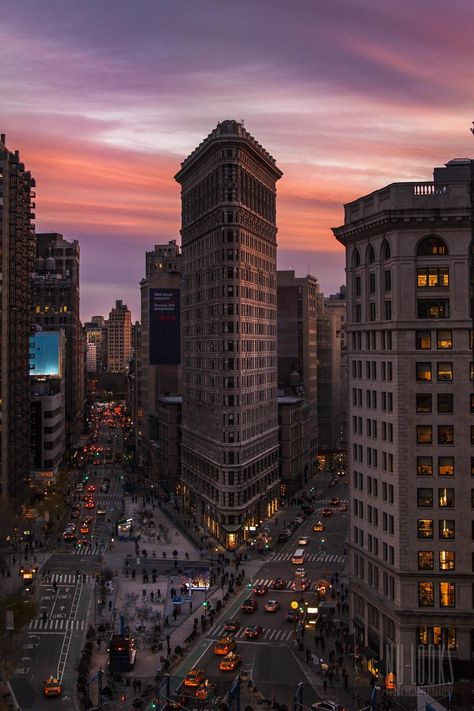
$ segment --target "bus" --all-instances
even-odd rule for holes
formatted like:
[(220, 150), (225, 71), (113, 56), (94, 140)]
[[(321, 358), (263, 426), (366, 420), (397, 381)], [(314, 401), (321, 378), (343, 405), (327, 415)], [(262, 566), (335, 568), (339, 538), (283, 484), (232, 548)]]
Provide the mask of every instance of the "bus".
[(305, 553), (304, 549), (297, 549), (293, 555), (291, 561), (293, 564), (298, 565), (303, 565), (304, 563), (305, 557)]

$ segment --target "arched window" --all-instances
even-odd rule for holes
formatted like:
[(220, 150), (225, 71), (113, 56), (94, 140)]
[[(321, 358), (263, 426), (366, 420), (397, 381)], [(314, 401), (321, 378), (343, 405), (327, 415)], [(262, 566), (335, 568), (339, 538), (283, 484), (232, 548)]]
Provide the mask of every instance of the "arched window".
[(382, 244), (381, 252), (382, 260), (387, 260), (391, 258), (391, 254), (390, 245), (388, 241), (384, 240)]
[(360, 254), (358, 249), (356, 248), (355, 248), (352, 255), (352, 265), (353, 267), (357, 267), (360, 266)]
[(435, 235), (431, 235), (424, 238), (418, 245), (416, 252), (417, 256), (441, 256), (449, 254), (448, 248), (445, 242), (440, 238)]
[(366, 262), (367, 264), (371, 264), (375, 262), (375, 253), (374, 249), (372, 245), (369, 245), (367, 249), (366, 256)]

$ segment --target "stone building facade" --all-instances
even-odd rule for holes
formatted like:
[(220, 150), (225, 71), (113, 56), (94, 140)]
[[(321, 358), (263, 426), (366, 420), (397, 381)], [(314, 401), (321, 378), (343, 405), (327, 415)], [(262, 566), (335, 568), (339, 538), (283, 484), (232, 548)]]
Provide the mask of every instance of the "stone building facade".
[(183, 263), (182, 346), (183, 392), (182, 419), (182, 474), (184, 506), (229, 549), (235, 548), (247, 535), (249, 526), (258, 525), (278, 507), (278, 457), (276, 307), (276, 182), (282, 175), (271, 155), (251, 136), (241, 123), (228, 119), (219, 123), (209, 136), (185, 159), (176, 177), (182, 188), (182, 259)]
[[(345, 206), (345, 223), (333, 232), (346, 249), (349, 440), (348, 450), (351, 508), (349, 552), (349, 576), (351, 580), (351, 615), (368, 663), (375, 669), (395, 672), (399, 693), (411, 693), (417, 684), (430, 684), (432, 679), (451, 681), (451, 669), (459, 677), (471, 665), (474, 654), (474, 571), (474, 429), (472, 288), (474, 271), (472, 208), (474, 161), (455, 160), (434, 171), (434, 182), (392, 184)], [(449, 661), (444, 677), (440, 674), (443, 659)]]

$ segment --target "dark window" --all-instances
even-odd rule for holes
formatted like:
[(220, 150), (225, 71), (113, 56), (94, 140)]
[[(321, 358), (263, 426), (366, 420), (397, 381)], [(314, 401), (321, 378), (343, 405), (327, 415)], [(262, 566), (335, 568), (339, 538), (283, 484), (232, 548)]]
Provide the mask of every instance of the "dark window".
[(370, 310), (370, 321), (375, 321), (376, 319), (376, 306), (375, 302), (370, 302), (369, 306)]
[(373, 294), (376, 290), (376, 277), (375, 273), (370, 273), (369, 276), (369, 293)]
[(390, 246), (388, 242), (384, 240), (382, 247), (381, 253), (384, 260), (389, 259), (391, 256)]
[(392, 318), (392, 303), (390, 300), (386, 300), (385, 302), (384, 300), (384, 312), (385, 320), (391, 320)]
[(471, 414), (474, 413), (474, 394), (471, 393), (470, 396), (470, 410)]
[(418, 299), (417, 304), (417, 317), (421, 319), (440, 319), (449, 318), (449, 300), (445, 299), (445, 300)]
[(356, 276), (355, 281), (355, 291), (356, 295), (360, 295), (361, 293), (361, 278), (360, 276)]
[(432, 413), (432, 394), (416, 394), (416, 409), (417, 413)]
[(369, 245), (368, 249), (367, 250), (367, 263), (369, 263), (370, 264), (375, 262), (375, 253), (374, 249), (372, 245)]
[(437, 408), (439, 413), (445, 413), (449, 414), (453, 413), (453, 394), (449, 393), (438, 393), (437, 398)]
[(433, 488), (417, 488), (417, 507), (433, 507)]
[(452, 445), (454, 442), (454, 425), (438, 425), (438, 444), (448, 445)]
[(391, 274), (391, 270), (388, 270), (384, 271), (384, 290), (387, 291), (391, 291), (392, 285)]
[(431, 331), (427, 330), (420, 331), (416, 330), (416, 349), (421, 350), (427, 350), (431, 349)]

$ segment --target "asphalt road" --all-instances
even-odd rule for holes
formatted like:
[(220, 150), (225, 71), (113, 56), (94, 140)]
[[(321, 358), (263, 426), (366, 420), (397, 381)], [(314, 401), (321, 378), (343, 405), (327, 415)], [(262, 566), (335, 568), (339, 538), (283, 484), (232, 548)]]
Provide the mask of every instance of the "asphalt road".
[[(345, 483), (343, 479), (337, 486), (326, 490), (316, 503), (316, 509), (294, 533), (289, 541), (278, 549), (263, 565), (249, 587), (240, 591), (225, 613), (208, 632), (206, 636), (174, 673), (173, 685), (175, 689), (190, 669), (196, 666), (204, 671), (209, 681), (217, 685), (219, 695), (223, 695), (238, 673), (219, 671), (220, 657), (214, 654), (213, 648), (216, 640), (225, 635), (224, 626), (227, 619), (237, 618), (241, 628), (234, 634), (237, 644), (237, 653), (242, 656), (241, 670), (247, 672), (254, 685), (267, 698), (272, 699), (291, 708), (298, 683), (303, 682), (304, 706), (308, 706), (318, 699), (311, 682), (312, 671), (306, 666), (298, 652), (297, 627), (285, 620), (291, 602), (307, 601), (311, 607), (318, 604), (313, 584), (342, 572), (345, 558), (344, 550), (347, 533), (347, 513), (334, 506), (332, 516), (323, 517), (322, 510), (330, 506), (329, 500), (333, 497), (339, 498), (343, 504), (347, 502)], [(305, 575), (312, 581), (309, 590), (305, 592), (291, 590), (296, 567), (291, 561), (292, 555), (297, 548), (305, 548)], [(285, 589), (277, 591), (270, 590), (266, 595), (257, 598), (253, 593), (253, 586), (259, 584), (270, 586), (275, 577), (283, 577), (287, 582)], [(247, 640), (244, 636), (245, 626), (250, 624), (260, 625), (264, 630), (258, 640)], [(240, 610), (243, 600), (254, 596), (257, 600), (257, 612), (245, 613)], [(314, 631), (306, 629), (303, 640), (304, 647), (314, 651)], [(274, 613), (264, 612), (265, 602), (270, 599), (279, 600), (281, 609)], [(317, 521), (324, 522), (324, 531), (320, 533), (313, 531), (314, 526)], [(310, 541), (305, 547), (297, 542), (302, 535), (309, 536)], [(287, 514), (284, 509), (278, 515), (284, 519)]]
[[(121, 464), (101, 464), (87, 467), (90, 477), (84, 486), (92, 484), (96, 486), (96, 491), (92, 493), (95, 505), (93, 509), (85, 508), (84, 492), (75, 494), (75, 500), (82, 505), (80, 517), (74, 520), (78, 528), (77, 537), (90, 539), (89, 545), (79, 547), (72, 544), (62, 543), (48, 561), (36, 586), (35, 595), (40, 609), (38, 617), (32, 621), (21, 637), (22, 653), (10, 681), (13, 692), (21, 709), (39, 711), (50, 707), (55, 700), (45, 698), (42, 693), (43, 682), (49, 675), (58, 676), (62, 680), (63, 693), (56, 703), (68, 711), (73, 707), (73, 693), (76, 674), (76, 668), (86, 631), (86, 623), (89, 606), (96, 584), (95, 576), (100, 570), (103, 550), (114, 530), (114, 524), (121, 506), (122, 491)], [(123, 444), (121, 429), (101, 426), (96, 443), (111, 447), (113, 454), (121, 453)], [(80, 534), (79, 527), (86, 516), (92, 517), (89, 534)], [(112, 479), (108, 494), (99, 491), (105, 475)], [(97, 509), (102, 505), (106, 510), (106, 515), (97, 515)], [(112, 435), (112, 444), (106, 442)]]

